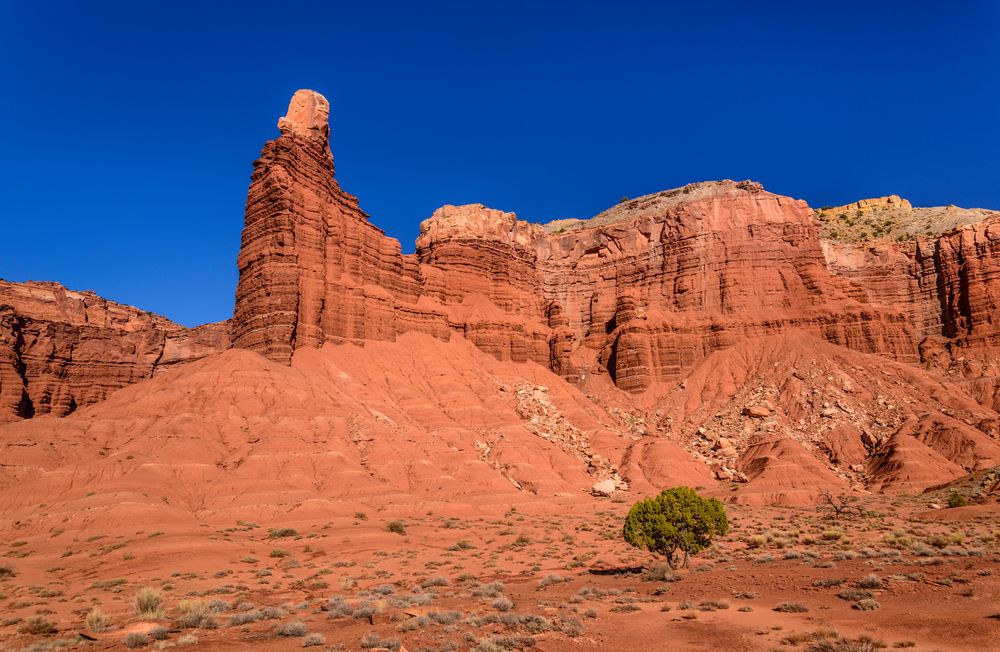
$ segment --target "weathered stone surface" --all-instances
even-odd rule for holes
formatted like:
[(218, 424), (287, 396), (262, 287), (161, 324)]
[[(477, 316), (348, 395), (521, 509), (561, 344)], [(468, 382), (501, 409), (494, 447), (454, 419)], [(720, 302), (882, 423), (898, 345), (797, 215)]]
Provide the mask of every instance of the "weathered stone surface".
[(613, 495), (616, 489), (616, 482), (612, 479), (606, 479), (592, 484), (591, 493), (596, 496), (603, 496), (605, 497)]
[(228, 347), (228, 322), (188, 329), (152, 313), (104, 299), (91, 292), (75, 292), (55, 283), (13, 283), (0, 280), (0, 422), (46, 414), (61, 416), (102, 400), (121, 387), (152, 376), (161, 369), (200, 358)]
[(750, 406), (744, 409), (744, 414), (750, 417), (757, 418), (765, 418), (770, 416), (770, 409), (762, 405), (756, 405)]
[(273, 360), (288, 363), (294, 350), (302, 346), (316, 347), (327, 341), (394, 340), (398, 332), (417, 331), (448, 339), (447, 315), (438, 302), (428, 299), (420, 301), (419, 267), (415, 256), (402, 256), (399, 244), (369, 222), (354, 196), (344, 192), (334, 178), (334, 163), (329, 149), (328, 130), (320, 127), (328, 112), (327, 101), (312, 91), (298, 91), (292, 99), (287, 116), (278, 121), (283, 135), (267, 144), (255, 164), (246, 207), (246, 220), (238, 262), (239, 275), (233, 324), (233, 346), (255, 350)]
[(480, 205), (444, 206), (422, 223), (415, 256), (402, 256), (398, 242), (384, 236), (333, 178), (334, 167), (324, 124), (328, 103), (312, 91), (299, 91), (279, 124), (282, 136), (268, 143), (255, 166), (248, 198), (233, 326), (234, 344), (287, 363), (295, 349), (331, 341), (393, 340), (400, 333), (417, 330), (445, 340), (456, 331), (499, 359), (539, 362), (572, 381), (582, 381), (589, 374), (608, 374), (620, 388), (639, 392), (656, 382), (675, 378), (710, 353), (744, 337), (801, 329), (857, 350), (917, 361), (917, 346), (904, 312), (888, 306), (873, 310), (862, 290), (832, 274), (826, 264), (811, 209), (804, 202), (768, 193), (755, 183), (726, 181), (695, 184), (622, 203), (590, 220), (563, 220), (543, 226), (519, 221), (514, 215)]
[(864, 244), (823, 241), (828, 267), (835, 275), (853, 281), (871, 304), (897, 306), (904, 311), (918, 345), (921, 361), (927, 368), (945, 373), (964, 385), (981, 403), (1000, 409), (1000, 325), (996, 318), (1000, 300), (1000, 215), (995, 214), (980, 222), (960, 226), (939, 236), (903, 242), (876, 241)]

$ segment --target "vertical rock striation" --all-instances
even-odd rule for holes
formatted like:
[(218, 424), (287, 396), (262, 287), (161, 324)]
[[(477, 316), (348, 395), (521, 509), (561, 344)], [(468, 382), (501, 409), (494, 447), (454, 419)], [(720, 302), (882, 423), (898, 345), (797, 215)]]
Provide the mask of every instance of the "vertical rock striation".
[(478, 205), (442, 207), (422, 223), (415, 255), (402, 255), (399, 244), (370, 223), (355, 198), (341, 189), (335, 178), (327, 123), (330, 104), (316, 92), (303, 90), (293, 96), (287, 115), (279, 120), (280, 137), (266, 144), (254, 168), (248, 196), (233, 327), (234, 346), (255, 350), (273, 360), (288, 363), (296, 348), (334, 342), (394, 339), (400, 333), (417, 330), (445, 340), (456, 331), (500, 359), (539, 362), (572, 381), (605, 372), (622, 388), (639, 392), (654, 382), (674, 378), (713, 351), (744, 337), (801, 328), (849, 348), (911, 361), (918, 360), (917, 341), (904, 309), (873, 304), (864, 290), (830, 273), (820, 245), (816, 221), (806, 203), (766, 192), (757, 183), (703, 182), (625, 202), (590, 220), (565, 220), (542, 226), (519, 221), (515, 215)]
[(853, 281), (873, 303), (897, 306), (905, 313), (917, 339), (922, 365), (964, 382), (967, 390), (985, 405), (1000, 410), (1000, 327), (996, 317), (1000, 302), (1000, 214), (993, 213), (981, 221), (956, 227), (936, 236), (926, 236), (903, 242), (877, 241), (862, 243), (823, 241), (828, 267), (835, 275)]
[(228, 324), (224, 322), (188, 329), (157, 315), (104, 299), (91, 292), (73, 292), (56, 283), (15, 283), (0, 281), (0, 422), (48, 414), (63, 416), (83, 407), (100, 401), (119, 388), (152, 376), (161, 369), (200, 358), (228, 347)]
[(355, 197), (343, 191), (334, 178), (334, 165), (329, 146), (329, 104), (320, 94), (303, 89), (293, 96), (287, 115), (279, 120), (280, 137), (267, 143), (255, 164), (247, 200), (245, 226), (238, 260), (239, 276), (232, 330), (234, 346), (255, 350), (275, 361), (288, 363), (295, 349), (302, 346), (316, 347), (327, 341), (394, 340), (397, 333), (414, 330), (446, 339), (449, 335), (444, 315), (432, 306), (419, 306), (419, 273), (416, 258), (402, 255), (400, 245), (370, 223)]

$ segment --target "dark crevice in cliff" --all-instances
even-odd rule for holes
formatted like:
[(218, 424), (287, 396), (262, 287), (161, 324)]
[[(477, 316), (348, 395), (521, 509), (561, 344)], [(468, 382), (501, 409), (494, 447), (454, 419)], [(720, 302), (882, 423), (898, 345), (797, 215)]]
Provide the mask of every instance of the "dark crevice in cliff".
[(949, 299), (949, 289), (945, 282), (945, 271), (942, 266), (941, 251), (941, 246), (940, 241), (936, 241), (933, 257), (934, 262), (937, 296), (940, 308), (941, 324), (941, 333), (944, 337), (951, 338), (956, 336), (956, 327), (955, 320), (950, 307), (951, 303)]
[(25, 364), (22, 357), (24, 348), (23, 319), (16, 317), (12, 317), (9, 326), (14, 337), (12, 352), (14, 357), (13, 366), (16, 373), (21, 382), (21, 396), (14, 413), (18, 418), (27, 419), (35, 416), (35, 408), (32, 400), (27, 390), (28, 383)]
[(613, 383), (617, 384), (617, 368), (616, 370), (618, 354), (619, 338), (615, 338), (610, 348), (610, 352), (607, 363), (607, 371)]
[(16, 417), (23, 419), (29, 419), (35, 417), (35, 411), (33, 403), (28, 394), (26, 389), (22, 389), (22, 393), (21, 398), (15, 412)]

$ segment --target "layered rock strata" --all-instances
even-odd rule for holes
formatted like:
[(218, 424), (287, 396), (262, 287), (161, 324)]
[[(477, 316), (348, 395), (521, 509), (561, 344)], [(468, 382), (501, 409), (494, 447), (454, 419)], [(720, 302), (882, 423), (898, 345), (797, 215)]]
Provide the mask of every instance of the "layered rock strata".
[(152, 376), (159, 370), (206, 356), (228, 347), (228, 324), (224, 322), (188, 329), (157, 315), (104, 299), (91, 292), (74, 292), (56, 283), (13, 283), (0, 280), (0, 422), (48, 414), (63, 416), (83, 407), (100, 401), (119, 388)]
[(963, 225), (941, 235), (902, 242), (878, 241), (859, 243), (824, 241), (823, 245), (829, 268), (835, 275), (850, 280), (863, 290), (870, 302), (902, 307), (918, 342), (921, 361), (926, 367), (966, 381), (968, 390), (986, 405), (1000, 409), (1000, 326), (996, 318), (1000, 300), (1000, 214), (995, 214), (978, 223)]
[(873, 304), (861, 288), (832, 274), (826, 265), (812, 212), (804, 202), (768, 193), (755, 183), (725, 181), (696, 184), (625, 202), (590, 220), (564, 220), (543, 226), (520, 221), (514, 215), (477, 205), (444, 206), (422, 224), (415, 255), (402, 255), (398, 242), (385, 236), (335, 180), (328, 130), (329, 103), (314, 91), (299, 91), (279, 124), (281, 136), (267, 144), (255, 165), (248, 196), (233, 327), (234, 344), (288, 364), (295, 349), (330, 342), (389, 340), (411, 330), (447, 340), (456, 331), (501, 360), (535, 361), (578, 383), (593, 374), (608, 374), (620, 388), (638, 392), (658, 381), (676, 378), (703, 357), (744, 337), (800, 328), (852, 349), (916, 362), (917, 340), (904, 310)]

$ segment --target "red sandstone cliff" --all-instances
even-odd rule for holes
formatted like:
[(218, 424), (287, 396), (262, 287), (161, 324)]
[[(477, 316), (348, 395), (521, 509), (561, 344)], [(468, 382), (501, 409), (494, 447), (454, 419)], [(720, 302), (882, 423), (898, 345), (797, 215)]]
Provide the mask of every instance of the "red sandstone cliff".
[[(326, 99), (311, 91), (299, 91), (256, 162), (248, 194), (233, 320), (189, 330), (145, 312), (51, 284), (0, 285), (0, 420), (50, 413), (62, 416), (171, 365), (207, 357), (172, 378), (185, 382), (174, 391), (160, 380), (60, 422), (59, 429), (32, 423), (5, 426), (11, 451), (27, 440), (70, 434), (91, 447), (94, 433), (115, 432), (116, 446), (128, 444), (144, 423), (165, 440), (201, 430), (171, 420), (175, 410), (201, 410), (202, 426), (218, 429), (217, 455), (241, 465), (234, 437), (284, 448), (288, 439), (271, 434), (316, 428), (313, 455), (327, 454), (325, 433), (338, 432), (336, 455), (355, 445), (343, 473), (414, 491), (416, 466), (437, 484), (480, 474), (481, 461), (517, 490), (564, 490), (604, 477), (649, 492), (680, 477), (738, 482), (740, 498), (760, 502), (811, 502), (822, 489), (913, 490), (1000, 462), (996, 336), (998, 219), (970, 220), (969, 214), (942, 208), (950, 231), (906, 242), (857, 244), (819, 237), (828, 226), (804, 202), (766, 192), (758, 183), (729, 181), (698, 183), (624, 202), (591, 219), (535, 224), (478, 204), (442, 207), (422, 223), (415, 254), (403, 256), (398, 242), (385, 236), (334, 178)], [(869, 211), (919, 211), (900, 199), (857, 203), (855, 213)], [(547, 397), (550, 387), (575, 405), (571, 424)], [(36, 473), (35, 450), (9, 475), (12, 483)], [(273, 363), (239, 351), (213, 356), (228, 345), (228, 325), (236, 348), (257, 351)], [(430, 472), (438, 457), (454, 454), (458, 464)], [(449, 454), (438, 447), (453, 431), (461, 435)], [(284, 426), (254, 421), (261, 408)], [(135, 415), (130, 397), (146, 397)], [(232, 401), (216, 400), (223, 385)], [(288, 431), (286, 416), (301, 424)]]
[(829, 267), (833, 273), (856, 283), (872, 303), (899, 306), (905, 311), (919, 344), (922, 364), (930, 369), (942, 372), (966, 384), (968, 390), (986, 405), (1000, 408), (1000, 326), (996, 316), (1000, 307), (1000, 214), (992, 214), (980, 222), (962, 225), (939, 235), (901, 242), (882, 240), (863, 243), (824, 241), (823, 245)]
[(724, 181), (696, 184), (626, 202), (588, 221), (566, 220), (545, 226), (518, 221), (514, 215), (476, 205), (443, 207), (422, 224), (415, 256), (401, 255), (398, 242), (384, 236), (333, 178), (334, 167), (329, 145), (328, 102), (313, 91), (299, 91), (279, 124), (282, 136), (268, 143), (255, 166), (248, 198), (233, 326), (234, 344), (287, 363), (295, 349), (331, 341), (393, 340), (400, 333), (417, 330), (445, 340), (456, 331), (501, 360), (536, 360), (573, 382), (607, 372), (619, 387), (634, 391), (674, 378), (713, 351), (730, 345), (740, 337), (803, 329), (850, 348), (916, 362), (916, 341), (904, 312), (891, 306), (872, 307), (861, 290), (830, 273), (825, 263), (812, 212), (804, 202), (766, 192), (757, 183)]
[(210, 324), (193, 329), (185, 328), (157, 315), (104, 299), (91, 292), (74, 292), (54, 283), (14, 283), (0, 280), (0, 422), (46, 414), (64, 416), (81, 407), (101, 401), (117, 389), (154, 375), (158, 370), (200, 358), (228, 347), (227, 323)]

